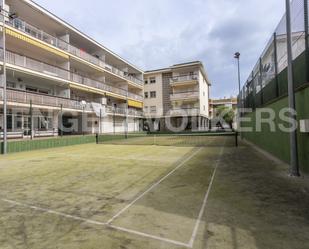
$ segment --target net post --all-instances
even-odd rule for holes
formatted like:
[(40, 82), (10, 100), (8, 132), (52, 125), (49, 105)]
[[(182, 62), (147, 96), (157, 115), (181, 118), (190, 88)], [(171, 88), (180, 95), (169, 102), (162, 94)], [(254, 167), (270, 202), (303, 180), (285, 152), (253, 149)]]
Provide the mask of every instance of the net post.
[(238, 147), (238, 131), (236, 131), (235, 134), (235, 146)]
[(97, 132), (95, 136), (96, 138), (96, 144), (99, 144), (99, 136)]

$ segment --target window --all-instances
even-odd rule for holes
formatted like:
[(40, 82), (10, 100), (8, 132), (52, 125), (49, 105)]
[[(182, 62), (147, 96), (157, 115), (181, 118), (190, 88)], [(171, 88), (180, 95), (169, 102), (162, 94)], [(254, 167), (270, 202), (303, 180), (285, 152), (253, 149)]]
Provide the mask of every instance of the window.
[(156, 91), (151, 91), (150, 94), (150, 98), (156, 98)]
[(150, 106), (150, 113), (156, 113), (156, 106)]
[(48, 95), (50, 92), (49, 90), (41, 89), (39, 89), (38, 92), (44, 94)]
[(8, 114), (10, 115), (7, 115), (7, 128), (8, 130), (12, 130), (13, 128), (13, 119), (12, 114)]
[(38, 89), (30, 86), (26, 86), (26, 91), (35, 92), (37, 92)]
[(145, 85), (148, 84), (148, 80), (145, 80), (144, 83)]
[(17, 115), (15, 118), (16, 125), (16, 129), (22, 129), (22, 122), (23, 118), (22, 115)]
[(150, 84), (152, 84), (156, 83), (156, 78), (155, 77), (151, 77), (150, 80)]
[(7, 88), (15, 88), (15, 83), (9, 82), (7, 84)]
[(144, 97), (147, 99), (149, 97), (148, 92), (144, 92)]

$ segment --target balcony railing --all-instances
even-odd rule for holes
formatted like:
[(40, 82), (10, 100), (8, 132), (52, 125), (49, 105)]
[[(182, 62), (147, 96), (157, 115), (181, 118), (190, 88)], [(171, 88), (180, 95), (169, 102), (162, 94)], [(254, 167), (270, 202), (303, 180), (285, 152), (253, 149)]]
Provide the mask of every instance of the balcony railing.
[[(112, 114), (117, 114), (126, 115), (126, 109), (124, 108), (118, 108), (118, 107), (116, 108), (111, 106), (107, 106), (106, 111), (107, 113)], [(136, 110), (134, 109), (130, 109), (129, 107), (128, 111), (128, 115), (135, 116), (143, 116), (143, 112), (141, 111)]]
[[(62, 79), (69, 80), (69, 72), (65, 70), (39, 61), (23, 56), (7, 51), (6, 54), (7, 63), (18, 66), (33, 70), (42, 73), (47, 74), (51, 76), (57, 77)], [(3, 50), (1, 48), (1, 54), (3, 54)]]
[(200, 109), (198, 108), (189, 108), (185, 107), (187, 108), (174, 108), (170, 109), (169, 114), (171, 116), (196, 116), (200, 114)]
[[(127, 92), (126, 90), (109, 85), (103, 82), (94, 80), (66, 70), (61, 68), (50, 65), (21, 55), (8, 51), (6, 53), (7, 63), (18, 66), (33, 70), (34, 71), (46, 74), (66, 80), (70, 80), (74, 82), (82, 84), (102, 90), (118, 94), (123, 96), (127, 96), (136, 100), (141, 101), (143, 100), (143, 97), (139, 95)], [(3, 54), (3, 50), (0, 48), (1, 56)]]
[(113, 73), (133, 82), (140, 85), (143, 85), (143, 81), (117, 68), (113, 66), (108, 64), (97, 57), (90, 54), (66, 42), (47, 33), (33, 26), (18, 18), (17, 18), (5, 23), (10, 26), (23, 32), (33, 37), (49, 44), (60, 49), (70, 53), (74, 55), (91, 63), (101, 67)]
[[(82, 104), (78, 101), (72, 100), (70, 99), (53, 96), (42, 94), (32, 93), (25, 91), (9, 89), (7, 89), (7, 101), (25, 104), (29, 104), (30, 106), (30, 102), (35, 105), (49, 106), (54, 107), (59, 107), (62, 105), (63, 108), (74, 109), (79, 110), (83, 110), (83, 108)], [(85, 111), (92, 111), (92, 109), (89, 103), (87, 103), (87, 104), (84, 108)], [(3, 89), (0, 89), (1, 96), (0, 94), (0, 97), (2, 101), (3, 99)]]
[(184, 76), (179, 76), (170, 78), (170, 83), (180, 83), (188, 81), (197, 81), (199, 79), (198, 75), (186, 75)]
[(199, 92), (197, 91), (191, 91), (189, 92), (184, 92), (176, 93), (172, 93), (170, 96), (170, 98), (173, 102), (173, 100), (190, 99), (194, 99), (199, 98)]

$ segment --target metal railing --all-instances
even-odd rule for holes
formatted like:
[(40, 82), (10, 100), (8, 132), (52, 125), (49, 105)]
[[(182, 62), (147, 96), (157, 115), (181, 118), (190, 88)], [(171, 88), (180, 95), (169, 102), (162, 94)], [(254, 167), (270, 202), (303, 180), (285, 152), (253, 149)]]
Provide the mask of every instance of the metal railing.
[(171, 116), (182, 115), (186, 115), (184, 114), (191, 116), (195, 116), (200, 114), (200, 109), (198, 108), (192, 108), (194, 107), (190, 108), (188, 107), (184, 108), (176, 107), (178, 108), (174, 107), (176, 108), (171, 108), (169, 112), (169, 113)]
[[(106, 108), (106, 112), (110, 114), (117, 114), (126, 115), (127, 112), (125, 111), (128, 109), (124, 108), (121, 108), (117, 107), (107, 106)], [(136, 110), (134, 109), (130, 109), (129, 107), (128, 111), (128, 115), (139, 116), (143, 116), (143, 112), (141, 111)]]
[[(33, 93), (28, 92), (19, 90), (7, 89), (7, 99), (9, 102), (13, 102), (25, 104), (30, 104), (30, 102), (35, 105), (41, 105), (46, 106), (59, 107), (62, 105), (63, 108), (74, 109), (79, 110), (83, 110), (83, 107), (79, 101), (53, 96), (43, 94)], [(87, 103), (87, 104), (84, 108), (85, 111), (92, 111), (92, 109), (89, 103)], [(1, 101), (3, 98), (3, 89), (0, 89), (1, 96), (0, 94)]]
[(78, 57), (98, 66), (115, 74), (133, 82), (140, 85), (143, 85), (143, 81), (115, 67), (110, 65), (103, 61), (98, 57), (90, 54), (85, 51), (70, 44), (43, 31), (33, 26), (18, 18), (12, 19), (14, 20), (9, 20), (6, 24), (33, 37), (49, 44), (60, 49), (70, 53)]
[(186, 92), (182, 92), (176, 93), (178, 92), (170, 94), (170, 98), (171, 100), (186, 99), (199, 98), (199, 92), (197, 91), (190, 91)]
[(178, 83), (188, 81), (199, 80), (199, 79), (198, 75), (185, 75), (183, 76), (179, 76), (170, 78), (170, 83)]
[[(18, 66), (33, 70), (38, 72), (46, 74), (66, 80), (70, 80), (77, 83), (82, 84), (102, 90), (118, 94), (123, 96), (127, 96), (136, 100), (141, 101), (143, 100), (143, 97), (139, 95), (127, 92), (126, 90), (112, 86), (103, 82), (91, 79), (72, 72), (68, 71), (64, 69), (41, 62), (6, 50), (7, 63)], [(1, 57), (3, 57), (3, 51), (4, 50), (0, 49)]]
[[(41, 73), (48, 74), (48, 75), (60, 78), (67, 80), (69, 80), (69, 72), (65, 70), (39, 61), (8, 51), (6, 51), (6, 53), (7, 63), (18, 66), (33, 70)], [(3, 50), (1, 48), (1, 54), (3, 54)]]

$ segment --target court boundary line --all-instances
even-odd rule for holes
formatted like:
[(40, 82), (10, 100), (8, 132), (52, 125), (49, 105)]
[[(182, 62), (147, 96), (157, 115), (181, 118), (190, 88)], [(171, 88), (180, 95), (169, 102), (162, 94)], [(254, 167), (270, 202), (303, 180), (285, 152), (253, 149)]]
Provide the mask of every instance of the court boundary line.
[(167, 174), (131, 202), (127, 206), (122, 209), (107, 222), (101, 222), (81, 217), (60, 212), (50, 209), (27, 204), (3, 198), (2, 201), (13, 205), (20, 206), (28, 208), (45, 213), (61, 216), (65, 218), (72, 219), (77, 221), (81, 221), (89, 224), (103, 226), (113, 229), (132, 234), (172, 244), (179, 246), (183, 246), (189, 248), (193, 248), (194, 242), (196, 238), (199, 227), (202, 217), (204, 214), (208, 199), (214, 180), (218, 167), (221, 161), (224, 150), (224, 145), (219, 154), (219, 158), (217, 159), (213, 173), (204, 198), (202, 204), (199, 214), (197, 219), (190, 239), (188, 243), (178, 241), (158, 236), (153, 235), (138, 231), (109, 224), (113, 221), (129, 208), (136, 202), (157, 186), (173, 173), (180, 168), (202, 150), (202, 148), (200, 148), (193, 153)]
[(207, 203), (213, 184), (217, 170), (221, 162), (224, 150), (224, 145), (221, 149), (219, 156), (219, 157), (216, 162), (215, 166), (211, 179), (210, 183), (209, 183), (207, 191), (203, 200), (203, 202), (197, 219), (195, 225), (190, 239), (188, 243), (188, 246), (192, 249), (197, 235), (198, 231), (203, 215), (204, 215)]
[(109, 228), (136, 235), (156, 240), (179, 246), (184, 246), (188, 248), (190, 247), (189, 245), (183, 242), (178, 241), (162, 237), (157, 236), (134, 230), (125, 228), (123, 227), (111, 225), (106, 222), (101, 222), (93, 220), (80, 217), (79, 216), (71, 215), (53, 210), (52, 209), (44, 208), (15, 201), (7, 199), (1, 199), (1, 201), (17, 206), (19, 206), (35, 210), (41, 212), (50, 214), (63, 217), (68, 219), (72, 219), (77, 221), (81, 221), (89, 224), (96, 225)]
[(123, 208), (118, 212), (111, 218), (107, 221), (107, 224), (109, 224), (112, 222), (128, 209), (144, 196), (156, 187), (167, 178), (180, 168), (187, 162), (191, 159), (203, 149), (201, 148), (200, 148), (193, 153), (187, 158), (183, 161), (166, 175), (163, 177), (158, 181), (152, 185), (145, 191), (137, 197), (126, 206)]
[(60, 216), (71, 219), (79, 221), (81, 221), (92, 224), (99, 225), (103, 226), (108, 224), (104, 222), (100, 222), (93, 220), (87, 219), (82, 217), (68, 214), (56, 211), (51, 209), (45, 208), (40, 207), (23, 203), (20, 202), (7, 199), (0, 199), (4, 202), (12, 204), (16, 206), (19, 206), (28, 208), (45, 213), (47, 213), (55, 215)]

